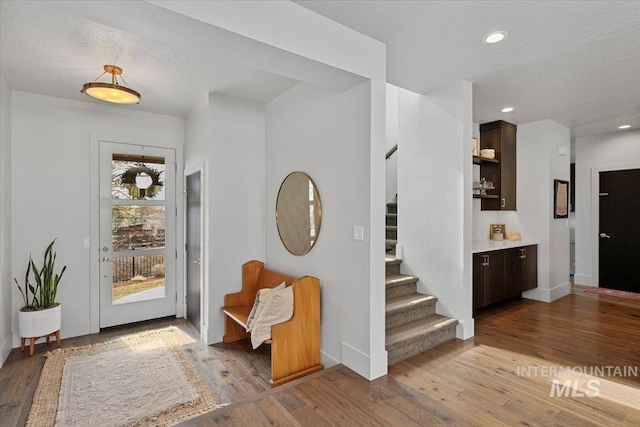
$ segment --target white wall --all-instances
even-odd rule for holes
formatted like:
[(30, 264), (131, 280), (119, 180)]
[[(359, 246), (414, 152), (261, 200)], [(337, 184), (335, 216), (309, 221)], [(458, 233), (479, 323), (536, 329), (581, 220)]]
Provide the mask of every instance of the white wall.
[(0, 74), (0, 367), (4, 363), (12, 347), (11, 330), (11, 293), (13, 288), (11, 270), (11, 90), (4, 77)]
[(640, 130), (630, 130), (579, 138), (576, 139), (576, 187), (575, 230), (576, 260), (574, 280), (576, 284), (598, 286), (597, 269), (597, 231), (593, 224), (598, 207), (597, 202), (597, 188), (592, 188), (592, 171), (626, 169), (625, 165), (633, 165), (637, 168), (640, 163)]
[(471, 242), (472, 234), (471, 191), (472, 169), (471, 153), (472, 123), (472, 102), (471, 83), (461, 81), (421, 96), (400, 88), (398, 98), (399, 122), (399, 144), (403, 147), (398, 152), (398, 240), (404, 247), (403, 271), (421, 278), (418, 283), (420, 291), (434, 295), (439, 299), (438, 312), (455, 318), (460, 321), (456, 336), (463, 339), (473, 336)]
[(265, 260), (265, 120), (264, 105), (221, 95), (211, 94), (197, 105), (186, 120), (185, 164), (189, 170), (201, 163), (205, 164), (205, 177), (203, 194), (205, 201), (203, 212), (205, 223), (205, 287), (205, 332), (208, 343), (221, 342), (224, 332), (223, 316), (219, 308), (223, 306), (224, 295), (241, 290), (242, 265), (251, 259)]
[[(398, 87), (388, 84), (386, 86), (386, 135), (385, 152), (389, 152), (398, 142)], [(398, 180), (397, 172), (398, 160), (398, 152), (396, 151), (385, 163), (386, 174), (385, 177), (386, 182), (385, 203), (391, 203), (396, 201), (396, 196), (398, 192), (397, 180)]]
[[(550, 302), (570, 293), (570, 233), (568, 219), (553, 219), (554, 178), (569, 181), (570, 177), (570, 157), (568, 153), (570, 142), (570, 129), (550, 120), (518, 125), (517, 138), (517, 212), (498, 212), (498, 221), (507, 223), (507, 232), (523, 230), (523, 238), (538, 241), (538, 288), (524, 293), (523, 297)], [(560, 147), (566, 147), (567, 155), (559, 155)]]
[[(359, 362), (355, 362), (350, 366), (367, 378), (372, 379), (387, 373), (387, 362), (384, 329), (384, 194), (385, 182), (384, 145), (385, 119), (386, 45), (292, 2), (242, 2), (232, 1), (210, 2), (184, 1), (152, 1), (157, 5), (211, 24), (247, 38), (230, 53), (237, 62), (291, 77), (303, 82), (314, 83), (318, 86), (340, 91), (349, 90), (367, 79), (369, 83), (370, 99), (364, 110), (369, 117), (367, 130), (369, 141), (368, 149), (362, 152), (370, 166), (365, 175), (358, 178), (367, 182), (369, 228), (367, 232), (369, 239), (364, 242), (368, 252), (368, 272), (369, 282), (367, 322), (367, 349), (357, 348), (367, 356)], [(262, 46), (247, 46), (247, 40), (258, 41)], [(331, 162), (323, 166), (333, 171)], [(255, 47), (253, 55), (247, 54)]]
[[(147, 141), (182, 141), (184, 134), (182, 118), (140, 112), (109, 106), (68, 100), (14, 91), (12, 95), (12, 113), (11, 117), (12, 147), (12, 274), (18, 276), (23, 273), (30, 252), (38, 259), (51, 239), (58, 237), (56, 245), (59, 264), (68, 266), (58, 293), (58, 300), (64, 306), (61, 333), (64, 338), (91, 333), (91, 319), (96, 317), (96, 313), (91, 313), (91, 288), (96, 286), (92, 279), (90, 248), (83, 247), (83, 238), (90, 236), (90, 182), (97, 172), (91, 168), (90, 137), (92, 133), (115, 135)], [(14, 347), (19, 344), (17, 333), (17, 312), (21, 305), (17, 288), (13, 293), (13, 313)], [(92, 247), (97, 251), (98, 242), (92, 242)]]
[[(344, 93), (336, 93), (304, 84), (299, 85), (266, 106), (267, 121), (266, 232), (267, 264), (271, 268), (297, 276), (310, 275), (320, 278), (321, 294), (321, 342), (323, 363), (328, 366), (341, 362), (365, 376), (369, 375), (370, 342), (369, 323), (372, 308), (370, 303), (375, 297), (370, 287), (369, 260), (370, 222), (369, 216), (370, 128), (370, 84), (366, 83)], [(322, 203), (322, 226), (317, 242), (312, 250), (305, 256), (294, 256), (287, 251), (280, 241), (274, 216), (277, 193), (283, 179), (292, 171), (304, 171), (312, 177), (317, 185)], [(352, 240), (352, 229), (354, 225), (365, 226), (365, 241)], [(384, 318), (383, 303), (376, 315)], [(385, 254), (380, 246), (380, 255)]]

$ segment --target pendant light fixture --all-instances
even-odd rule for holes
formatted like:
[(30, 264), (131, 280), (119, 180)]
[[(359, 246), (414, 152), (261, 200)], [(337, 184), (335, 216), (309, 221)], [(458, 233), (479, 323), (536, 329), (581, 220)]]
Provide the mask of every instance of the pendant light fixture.
[[(142, 96), (136, 91), (129, 88), (122, 75), (123, 69), (114, 65), (104, 65), (104, 72), (92, 82), (84, 84), (81, 92), (86, 94), (92, 97), (103, 101), (121, 104), (139, 104)], [(111, 83), (105, 83), (96, 81), (107, 73), (111, 74)], [(118, 82), (118, 76), (122, 83)]]

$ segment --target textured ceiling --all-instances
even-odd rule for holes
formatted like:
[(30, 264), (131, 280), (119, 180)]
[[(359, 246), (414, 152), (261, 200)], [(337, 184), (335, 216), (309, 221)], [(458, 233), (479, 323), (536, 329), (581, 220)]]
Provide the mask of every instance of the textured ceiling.
[(83, 83), (92, 81), (102, 73), (103, 64), (115, 64), (123, 68), (125, 80), (130, 87), (140, 92), (143, 98), (140, 105), (121, 107), (184, 117), (204, 93), (214, 92), (262, 103), (270, 101), (295, 85), (299, 81), (222, 59), (202, 49), (169, 43), (153, 34), (164, 30), (160, 28), (134, 33), (69, 14), (62, 13), (50, 6), (52, 2), (13, 2), (1, 1), (0, 6), (0, 35), (1, 71), (12, 89), (65, 98), (100, 103), (79, 92)]
[[(640, 125), (640, 1), (340, 1), (300, 1), (296, 3), (387, 44), (387, 73), (389, 82), (421, 94), (464, 78), (474, 84), (474, 121), (481, 123), (501, 118), (520, 124), (549, 118), (571, 128), (574, 136), (616, 131), (619, 124)], [(128, 84), (143, 94), (141, 105), (123, 107), (184, 117), (204, 92), (216, 92), (265, 104), (301, 81), (337, 88), (349, 87), (358, 82), (358, 77), (299, 57), (293, 58), (273, 47), (238, 37), (146, 2), (68, 1), (1, 1), (0, 6), (0, 70), (13, 89), (78, 100), (91, 100), (79, 92), (82, 84), (96, 78), (108, 62), (121, 66)], [(510, 36), (503, 42), (492, 46), (481, 42), (482, 36), (495, 29), (506, 30)], [(514, 113), (500, 113), (504, 105), (516, 107)]]
[[(481, 123), (501, 119), (519, 124), (549, 119), (570, 127), (574, 136), (617, 131), (617, 126), (627, 123), (640, 128), (640, 1), (338, 1), (301, 1), (297, 3), (327, 17), (387, 43), (387, 76), (390, 83), (422, 94), (462, 78), (474, 84), (474, 121)], [(482, 43), (482, 37), (493, 30), (506, 30), (510, 36), (501, 43), (492, 46)], [(506, 114), (499, 111), (508, 104), (516, 108), (514, 112)]]

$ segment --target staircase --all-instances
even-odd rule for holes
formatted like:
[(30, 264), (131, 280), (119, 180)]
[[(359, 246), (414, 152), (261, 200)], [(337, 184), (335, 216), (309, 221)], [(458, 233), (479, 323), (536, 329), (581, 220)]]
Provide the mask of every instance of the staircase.
[(386, 349), (388, 353), (388, 364), (391, 365), (455, 338), (457, 320), (442, 316), (435, 313), (436, 297), (417, 293), (417, 277), (401, 274), (401, 260), (396, 259), (387, 249), (392, 245), (394, 250), (397, 239), (397, 204), (387, 204), (387, 245), (386, 268)]
[(386, 226), (386, 251), (385, 249), (386, 254), (391, 255), (395, 254), (395, 246), (397, 243), (397, 203), (387, 203)]

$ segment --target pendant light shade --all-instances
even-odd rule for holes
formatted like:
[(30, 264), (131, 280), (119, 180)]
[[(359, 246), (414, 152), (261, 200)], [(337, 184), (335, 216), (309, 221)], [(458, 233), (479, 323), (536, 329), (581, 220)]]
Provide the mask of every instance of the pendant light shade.
[[(112, 65), (105, 65), (103, 73), (92, 82), (84, 84), (81, 92), (86, 94), (92, 97), (103, 101), (121, 104), (139, 104), (142, 96), (136, 91), (129, 88), (122, 75), (122, 68)], [(111, 74), (111, 83), (105, 83), (96, 81), (107, 73)], [(118, 75), (122, 82), (122, 85), (118, 80)]]

